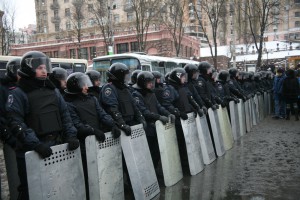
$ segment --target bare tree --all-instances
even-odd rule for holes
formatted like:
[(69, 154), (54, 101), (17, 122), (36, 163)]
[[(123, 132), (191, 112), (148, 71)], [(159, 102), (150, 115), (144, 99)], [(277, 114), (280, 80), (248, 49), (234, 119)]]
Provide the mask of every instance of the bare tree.
[(134, 24), (136, 33), (136, 37), (138, 45), (138, 50), (142, 52), (145, 51), (146, 45), (149, 26), (151, 21), (155, 19), (157, 15), (158, 12), (160, 11), (159, 6), (161, 2), (160, 0), (128, 0), (125, 6), (127, 6), (128, 10), (132, 10), (132, 13), (129, 11), (128, 15), (133, 14), (133, 19), (135, 23)]
[(111, 5), (106, 4), (109, 2), (102, 0), (97, 0), (93, 5), (93, 14), (94, 16), (98, 26), (102, 34), (104, 40), (105, 46), (105, 50), (108, 55), (109, 50), (109, 46), (113, 46), (113, 29), (112, 31), (113, 22), (111, 18), (112, 14), (111, 15), (112, 5)]
[(267, 31), (269, 27), (274, 25), (278, 23), (279, 21), (278, 17), (281, 9), (281, 1), (279, 0), (246, 0), (246, 2), (247, 6), (245, 7), (244, 11), (247, 17), (247, 21), (249, 22), (249, 28), (254, 44), (255, 47), (258, 53), (257, 64), (257, 68), (261, 67), (262, 61), (263, 45), (265, 32)]
[(181, 44), (184, 33), (184, 22), (185, 12), (184, 12), (187, 6), (187, 0), (169, 0), (166, 2), (167, 11), (166, 13), (162, 13), (162, 17), (161, 17), (164, 27), (168, 30), (171, 35), (173, 39), (174, 45), (176, 52), (176, 57), (179, 57), (180, 52), (181, 48)]
[[(202, 0), (201, 3), (197, 4), (194, 8), (199, 24), (199, 26), (204, 36), (208, 42), (208, 43), (213, 59), (214, 66), (217, 66), (217, 49), (218, 43), (217, 45), (218, 30), (220, 25), (222, 21), (221, 18), (224, 18), (224, 11), (226, 0)], [(202, 19), (203, 15), (207, 17), (208, 19), (208, 24), (206, 25)], [(212, 42), (208, 35), (208, 31), (211, 31), (212, 36)], [(207, 30), (207, 26), (210, 27), (211, 30)], [(214, 47), (214, 51), (213, 53), (213, 49)]]
[(1, 50), (2, 50), (1, 54), (4, 55), (9, 55), (9, 54), (11, 50), (11, 45), (15, 43), (15, 31), (14, 27), (16, 8), (15, 10), (15, 5), (11, 2), (7, 0), (2, 2), (2, 6), (4, 13), (2, 20), (3, 24), (3, 26), (1, 30)]
[(87, 12), (86, 4), (85, 0), (73, 0), (72, 3), (71, 14), (70, 19), (74, 28), (74, 32), (73, 33), (75, 36), (77, 40), (77, 46), (78, 58), (82, 58), (81, 51), (81, 45), (83, 24), (85, 24), (84, 19), (85, 21), (84, 13)]

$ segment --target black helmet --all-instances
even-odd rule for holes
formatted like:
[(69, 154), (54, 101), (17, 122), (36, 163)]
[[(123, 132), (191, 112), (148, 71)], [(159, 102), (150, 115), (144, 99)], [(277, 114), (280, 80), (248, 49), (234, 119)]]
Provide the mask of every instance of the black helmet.
[(46, 67), (47, 73), (52, 73), (52, 68), (50, 60), (44, 53), (37, 51), (31, 51), (24, 54), (21, 60), (21, 65), (19, 71), (18, 69), (18, 74), (23, 77), (29, 77), (34, 78), (36, 73), (35, 70), (41, 65), (45, 65)]
[(168, 78), (168, 80), (174, 83), (176, 83), (180, 85), (182, 84), (181, 81), (181, 77), (185, 75), (186, 75), (186, 71), (182, 68), (176, 68), (172, 70)]
[[(163, 84), (164, 80), (164, 78), (163, 74), (158, 71), (154, 71), (150, 72), (152, 73), (155, 79), (155, 85), (156, 87)], [(158, 79), (160, 79), (160, 82), (157, 82)]]
[(131, 79), (131, 83), (129, 84), (134, 85), (137, 81), (137, 77), (140, 72), (142, 72), (142, 70), (135, 70), (132, 72)]
[(198, 68), (199, 71), (202, 75), (206, 75), (209, 68), (211, 68), (211, 66), (208, 62), (204, 61), (202, 62), (200, 62)]
[(140, 72), (137, 77), (137, 86), (143, 89), (148, 89), (146, 88), (147, 84), (147, 83), (152, 82), (154, 82), (155, 79), (152, 73), (147, 71), (142, 71), (144, 72)]
[(230, 77), (235, 78), (237, 76), (238, 70), (237, 68), (233, 67), (234, 68), (230, 68), (229, 71)]
[(12, 81), (16, 82), (17, 80), (17, 70), (20, 69), (21, 58), (14, 58), (12, 59), (7, 63), (6, 68), (6, 74), (4, 74), (12, 80)]
[(222, 70), (219, 72), (218, 79), (219, 80), (226, 82), (229, 80), (229, 72), (225, 70)]
[(254, 73), (255, 72), (251, 71), (249, 72), (248, 73), (248, 80), (253, 81), (254, 79)]
[(82, 92), (82, 88), (85, 86), (90, 87), (94, 86), (93, 85), (89, 77), (85, 74), (81, 72), (77, 72), (70, 74), (67, 79), (67, 88), (65, 92), (71, 94), (77, 94)]
[(93, 84), (93, 86), (95, 81), (100, 81), (101, 76), (100, 72), (99, 72), (95, 70), (90, 70), (88, 71), (84, 74), (88, 75), (88, 76)]
[(54, 83), (57, 88), (60, 88), (61, 86), (61, 85), (60, 81), (62, 80), (66, 80), (68, 76), (68, 74), (66, 70), (62, 68), (58, 67), (54, 67), (56, 68), (53, 68), (52, 72), (49, 76), (49, 79)]
[(211, 74), (210, 72), (209, 77), (213, 80), (217, 77), (218, 73), (216, 69), (213, 67), (211, 69)]
[(196, 65), (192, 64), (186, 64), (184, 67), (184, 69), (188, 75), (188, 78), (191, 79), (193, 78), (193, 74), (199, 71), (198, 70), (198, 69)]
[(165, 74), (165, 81), (167, 85), (169, 82), (169, 80), (170, 72), (169, 72)]
[(254, 80), (257, 81), (261, 80), (261, 76), (259, 72), (256, 72), (254, 75)]
[(238, 78), (239, 80), (243, 80), (244, 75), (245, 77), (245, 72), (244, 71), (240, 71), (238, 74)]
[(121, 83), (125, 83), (125, 77), (128, 73), (129, 75), (129, 70), (127, 66), (125, 64), (121, 63), (115, 63), (111, 65), (107, 73), (109, 80), (113, 80), (117, 81)]

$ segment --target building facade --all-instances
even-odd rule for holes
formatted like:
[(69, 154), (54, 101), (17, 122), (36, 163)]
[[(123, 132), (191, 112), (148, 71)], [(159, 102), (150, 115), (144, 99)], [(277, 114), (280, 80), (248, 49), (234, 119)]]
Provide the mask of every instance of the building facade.
[(3, 50), (2, 50), (5, 38), (5, 31), (3, 27), (2, 16), (3, 18), (4, 12), (0, 10), (0, 55), (2, 55)]

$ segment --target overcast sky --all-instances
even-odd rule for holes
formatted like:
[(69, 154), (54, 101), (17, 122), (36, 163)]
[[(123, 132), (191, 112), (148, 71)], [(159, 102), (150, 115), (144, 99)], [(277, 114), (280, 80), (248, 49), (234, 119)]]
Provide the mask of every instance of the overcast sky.
[(15, 8), (16, 12), (15, 21), (15, 26), (18, 31), (19, 28), (23, 28), (28, 26), (28, 24), (36, 24), (35, 6), (34, 1), (35, 0), (0, 0), (0, 9), (3, 10), (3, 2), (9, 5), (10, 5), (11, 8)]

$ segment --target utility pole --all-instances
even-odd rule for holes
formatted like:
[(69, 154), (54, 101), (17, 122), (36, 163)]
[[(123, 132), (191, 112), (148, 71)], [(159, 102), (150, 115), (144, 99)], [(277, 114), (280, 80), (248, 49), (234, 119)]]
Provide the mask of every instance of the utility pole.
[(230, 21), (231, 19), (231, 33), (232, 31), (231, 37), (231, 41), (230, 45), (231, 47), (230, 46), (232, 53), (233, 63), (233, 67), (236, 67), (236, 56), (235, 37), (236, 32), (235, 29), (235, 12), (234, 8), (235, 10), (234, 2), (235, 4), (234, 0), (230, 0), (230, 6), (229, 6), (231, 18)]

